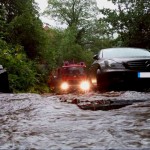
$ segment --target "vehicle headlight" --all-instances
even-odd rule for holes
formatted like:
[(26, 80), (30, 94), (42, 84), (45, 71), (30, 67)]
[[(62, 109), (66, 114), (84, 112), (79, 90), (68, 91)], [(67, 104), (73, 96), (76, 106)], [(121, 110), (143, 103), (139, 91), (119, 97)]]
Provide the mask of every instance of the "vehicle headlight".
[(67, 82), (63, 82), (61, 85), (61, 89), (63, 90), (67, 90), (69, 88), (69, 84)]
[(122, 63), (119, 63), (111, 60), (107, 60), (106, 62), (105, 60), (105, 66), (109, 68), (116, 69), (124, 69), (125, 68)]
[(91, 80), (92, 84), (96, 84), (97, 82), (96, 78), (92, 78)]
[(88, 91), (90, 88), (90, 83), (87, 81), (82, 81), (80, 84), (80, 89), (84, 91)]

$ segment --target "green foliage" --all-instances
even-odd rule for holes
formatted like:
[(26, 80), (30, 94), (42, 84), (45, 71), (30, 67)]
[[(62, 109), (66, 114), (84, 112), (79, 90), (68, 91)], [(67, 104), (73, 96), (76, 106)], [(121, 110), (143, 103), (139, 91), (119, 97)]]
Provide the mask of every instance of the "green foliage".
[[(87, 53), (92, 55), (92, 52), (96, 53), (100, 49), (106, 47), (111, 47), (111, 33), (108, 31), (109, 27), (104, 21), (98, 22), (96, 17), (98, 14), (98, 9), (95, 0), (89, 0), (91, 1), (83, 0), (58, 0), (52, 1), (54, 0), (49, 0), (48, 2), (48, 6), (45, 12), (44, 13), (63, 23), (67, 25), (67, 29), (65, 30), (63, 35), (64, 37), (61, 42), (60, 51), (59, 56), (60, 54), (60, 59), (59, 59), (62, 63), (62, 60), (67, 59), (73, 59), (79, 60), (83, 59), (85, 60), (89, 60), (89, 58), (85, 59), (86, 52)], [(90, 57), (90, 61), (91, 59), (93, 57)]]
[(58, 0), (52, 1), (54, 0), (49, 0), (48, 2), (48, 6), (45, 12), (45, 14), (49, 15), (60, 22), (67, 25), (67, 28), (73, 28), (70, 30), (74, 31), (73, 30), (75, 31), (74, 35), (75, 39), (75, 42), (80, 45), (83, 45), (84, 37), (85, 34), (91, 24), (89, 23), (92, 22), (96, 19), (97, 12), (98, 14), (98, 9), (96, 4), (96, 0), (89, 0), (91, 1), (83, 0)]
[(56, 68), (57, 66), (58, 68), (60, 56), (61, 55), (59, 49), (60, 49), (61, 41), (63, 37), (63, 31), (62, 31), (58, 29), (47, 28), (46, 27), (45, 32), (47, 34), (46, 38), (47, 36), (47, 43), (45, 44), (46, 46), (44, 53), (43, 52), (44, 60), (45, 60), (47, 65), (48, 65), (47, 69), (50, 71)]
[(1, 0), (0, 5), (3, 9), (2, 13), (2, 17), (6, 23), (7, 27), (4, 27), (4, 24), (2, 28), (3, 34), (5, 30), (7, 33), (5, 37), (3, 39), (9, 43), (16, 45), (18, 44), (24, 47), (24, 49), (27, 55), (30, 59), (35, 59), (38, 57), (42, 57), (43, 51), (45, 50), (46, 36), (43, 29), (41, 19), (40, 21), (38, 13), (36, 9), (37, 7), (33, 0), (17, 0), (13, 1), (5, 0), (7, 1), (2, 1)]
[(84, 49), (86, 49), (92, 51), (93, 53), (97, 53), (100, 49), (111, 47), (113, 46), (113, 34), (110, 30), (110, 28), (108, 24), (104, 21), (101, 19), (97, 20), (94, 20), (96, 21), (92, 22), (85, 34), (84, 37), (84, 42), (83, 40), (84, 45)]
[(76, 61), (76, 62), (80, 61), (91, 62), (92, 56), (92, 55), (91, 51), (86, 50), (83, 46), (78, 44), (76, 41), (77, 29), (74, 27), (70, 27), (69, 29), (63, 30), (56, 29), (46, 28), (46, 32), (48, 35), (48, 43), (47, 48), (48, 46), (46, 53), (45, 52), (46, 56), (45, 57), (49, 65), (48, 64), (49, 71), (51, 71), (59, 66), (60, 66), (64, 63), (62, 62), (67, 60), (70, 61)]
[(20, 45), (14, 47), (6, 45), (8, 44), (0, 39), (0, 64), (2, 64), (4, 68), (6, 68), (8, 72), (9, 78), (10, 89), (13, 91), (27, 91), (30, 87), (34, 86), (36, 82), (36, 77), (35, 79), (36, 72), (32, 62), (28, 60), (27, 60), (26, 56), (23, 51), (21, 46), (18, 46)]
[(1, 0), (0, 2), (0, 6), (4, 11), (4, 18), (8, 24), (9, 23), (15, 18), (15, 17), (23, 14), (27, 12), (31, 15), (35, 16), (35, 15), (37, 16), (38, 14), (37, 7), (34, 1), (35, 0)]
[(88, 46), (87, 41), (88, 41), (87, 36), (87, 32), (89, 36), (89, 37), (93, 35), (89, 32), (89, 28), (93, 26), (92, 22), (96, 19), (96, 14), (98, 13), (98, 9), (95, 0), (85, 1), (87, 0), (54, 0), (56, 1), (49, 0), (48, 2), (48, 6), (45, 12), (44, 13), (56, 19), (62, 23), (67, 25), (67, 29), (63, 30), (61, 35), (63, 35), (59, 39), (59, 45), (57, 46), (57, 50), (54, 52), (57, 52), (57, 57), (55, 57), (57, 61), (58, 66), (62, 65), (63, 61), (76, 61), (76, 62), (80, 61), (84, 61), (88, 63), (92, 62), (92, 56), (93, 54)]
[(150, 1), (148, 0), (123, 0), (112, 0), (113, 3), (118, 6), (118, 9), (114, 10), (106, 9), (101, 10), (101, 12), (105, 15), (104, 19), (112, 28), (110, 29), (114, 31), (113, 32), (117, 33), (122, 42), (122, 46), (140, 47), (143, 48), (150, 48), (150, 10)]
[(34, 59), (39, 56), (42, 56), (42, 52), (43, 52), (45, 48), (45, 44), (46, 38), (44, 31), (42, 27), (42, 25), (38, 18), (31, 16), (28, 12), (24, 14), (19, 16), (14, 19), (13, 20), (9, 25), (9, 40), (7, 40), (11, 43), (17, 44), (18, 43), (22, 45), (23, 46), (26, 53), (29, 58)]
[(0, 5), (0, 39), (3, 39), (6, 35), (6, 22), (3, 16), (4, 16), (5, 12), (4, 8)]
[[(42, 22), (40, 21), (39, 16), (37, 9), (37, 5), (34, 2), (34, 0), (17, 0), (13, 1), (7, 0), (2, 0), (0, 3), (0, 59), (0, 63), (7, 69), (9, 76), (9, 81), (10, 87), (12, 91), (38, 91), (35, 89), (40, 89), (41, 85), (46, 86), (46, 77), (48, 69), (44, 72), (38, 70), (37, 64), (42, 63), (47, 63), (48, 58), (45, 58), (48, 47), (48, 37), (43, 28)], [(47, 88), (42, 88), (45, 89)]]
[(55, 18), (59, 21), (63, 23), (65, 23), (70, 27), (75, 26), (81, 28), (86, 25), (89, 21), (87, 20), (93, 20), (96, 16), (97, 11), (98, 9), (96, 3), (96, 1), (94, 0), (86, 1), (88, 0), (48, 0), (48, 6), (45, 12), (47, 14)]
[[(58, 50), (59, 57), (58, 59), (59, 65), (62, 65), (63, 61), (71, 61), (78, 62), (83, 61), (88, 62), (92, 55), (89, 54), (91, 54), (90, 51), (84, 49), (84, 47), (76, 42), (76, 36), (78, 33), (77, 34), (77, 29), (75, 27), (71, 27), (67, 29), (62, 33), (63, 36), (60, 42), (59, 47), (59, 52)], [(89, 57), (84, 57), (87, 56)]]

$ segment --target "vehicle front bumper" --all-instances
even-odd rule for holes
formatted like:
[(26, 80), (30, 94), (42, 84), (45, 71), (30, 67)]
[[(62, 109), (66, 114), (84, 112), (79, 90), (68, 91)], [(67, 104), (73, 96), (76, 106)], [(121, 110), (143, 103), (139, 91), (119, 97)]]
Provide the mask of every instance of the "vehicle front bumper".
[[(138, 71), (122, 70), (117, 70), (119, 71), (113, 70), (107, 70), (100, 75), (101, 82), (105, 82), (107, 85), (107, 83), (110, 84), (122, 84), (130, 86), (132, 85), (133, 86), (138, 86), (136, 85), (141, 86), (150, 87), (150, 77), (146, 77), (146, 78), (139, 77), (139, 73), (146, 73), (148, 72)], [(149, 72), (150, 74), (150, 71)]]

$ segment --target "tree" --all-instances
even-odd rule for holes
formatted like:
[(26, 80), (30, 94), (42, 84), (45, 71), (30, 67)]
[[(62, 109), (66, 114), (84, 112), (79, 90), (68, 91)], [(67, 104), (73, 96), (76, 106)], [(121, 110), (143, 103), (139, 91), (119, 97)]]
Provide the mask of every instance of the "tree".
[(50, 70), (54, 69), (54, 68), (62, 65), (64, 60), (65, 62), (66, 60), (71, 61), (76, 61), (74, 62), (82, 61), (89, 62), (92, 57), (90, 54), (92, 53), (90, 51), (84, 50), (82, 46), (76, 43), (75, 42), (75, 38), (74, 34), (75, 34), (74, 28), (69, 28), (65, 30), (55, 29), (50, 28), (46, 28), (46, 32), (48, 35), (48, 48), (46, 53), (46, 57), (49, 59), (46, 59), (50, 65), (49, 68)]
[(111, 26), (111, 30), (112, 30), (117, 33), (122, 42), (122, 46), (140, 47), (143, 48), (150, 48), (150, 5), (150, 1), (148, 0), (111, 0), (114, 4), (118, 6), (118, 9), (114, 10), (108, 9), (104, 9), (100, 11), (104, 14), (104, 16), (103, 20), (104, 20)]
[(84, 38), (85, 40), (84, 41), (85, 49), (91, 50), (92, 52), (97, 53), (100, 49), (112, 47), (113, 41), (112, 43), (113, 39), (113, 34), (110, 29), (109, 25), (102, 19), (101, 18), (97, 20), (96, 20), (91, 23), (93, 25), (89, 26), (89, 27), (84, 36), (86, 38)]
[(23, 14), (23, 13), (28, 11), (29, 12), (31, 13), (29, 14), (36, 15), (34, 14), (38, 15), (37, 7), (35, 2), (33, 1), (35, 0), (0, 0), (0, 7), (4, 9), (5, 15), (3, 16), (4, 18), (7, 22), (8, 23), (10, 23), (15, 17)]
[(59, 29), (57, 29), (51, 28), (47, 26), (44, 28), (47, 35), (47, 45), (46, 43), (47, 48), (45, 49), (44, 58), (49, 65), (48, 69), (51, 71), (52, 70), (59, 66), (61, 54), (60, 52), (60, 48), (61, 42), (63, 38), (63, 35), (64, 31)]
[(96, 18), (98, 10), (96, 3), (96, 1), (94, 0), (86, 1), (88, 0), (49, 0), (48, 2), (48, 6), (45, 12), (45, 14), (50, 15), (50, 16), (64, 24), (67, 24), (68, 28), (74, 28), (74, 32), (76, 29), (75, 41), (76, 43), (81, 44), (81, 41), (83, 36), (91, 22)]
[(42, 53), (44, 53), (45, 48), (46, 36), (44, 32), (44, 30), (42, 26), (42, 22), (37, 18), (36, 17), (31, 15), (30, 12), (27, 12), (19, 16), (16, 16), (9, 25), (8, 27), (9, 36), (7, 39), (10, 43), (17, 44), (19, 44), (23, 46), (26, 53), (29, 59), (34, 59), (38, 57), (42, 57)]
[(45, 46), (45, 42), (46, 38), (45, 33), (43, 29), (43, 25), (40, 19), (39, 20), (39, 15), (37, 10), (37, 6), (34, 0), (1, 0), (0, 2), (0, 6), (4, 12), (0, 14), (2, 14), (3, 22), (5, 21), (7, 27), (2, 26), (2, 31), (8, 33), (2, 38), (7, 42), (15, 45), (18, 44), (19, 44), (24, 47), (24, 49), (27, 55), (30, 59), (34, 59), (38, 57), (42, 57), (43, 52), (44, 54)]
[(7, 69), (9, 82), (10, 90), (13, 91), (26, 91), (30, 89), (32, 87), (36, 85), (37, 78), (36, 80), (35, 76), (36, 78), (36, 69), (33, 62), (29, 61), (26, 56), (26, 55), (23, 50), (23, 48), (19, 45), (14, 46), (10, 45), (9, 45), (4, 41), (0, 40), (0, 64), (3, 65), (4, 68)]
[(45, 58), (48, 47), (48, 37), (43, 28), (43, 24), (39, 18), (39, 16), (36, 3), (34, 3), (34, 0), (0, 0), (0, 62), (7, 70), (9, 75), (9, 79), (10, 87), (13, 91), (26, 91), (31, 89), (34, 90), (35, 86), (39, 86), (44, 83), (44, 72), (38, 70), (38, 64), (41, 63), (46, 62), (48, 58)]

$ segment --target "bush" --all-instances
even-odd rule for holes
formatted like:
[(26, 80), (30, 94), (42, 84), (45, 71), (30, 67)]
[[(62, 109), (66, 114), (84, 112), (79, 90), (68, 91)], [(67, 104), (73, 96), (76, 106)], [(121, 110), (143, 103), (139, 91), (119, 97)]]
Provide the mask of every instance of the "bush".
[(23, 52), (23, 48), (22, 47), (18, 45), (14, 47), (9, 45), (5, 42), (1, 40), (0, 41), (0, 64), (3, 65), (4, 69), (5, 67), (8, 73), (8, 77), (9, 81), (10, 89), (15, 92), (18, 91), (27, 91), (36, 84), (36, 80), (35, 75), (36, 77), (36, 71), (34, 63), (30, 61), (26, 58), (26, 54)]

